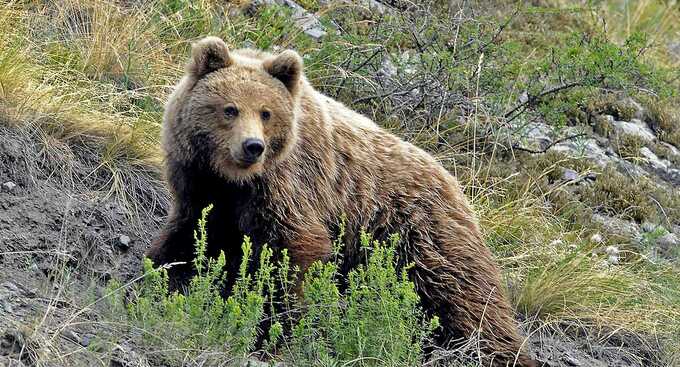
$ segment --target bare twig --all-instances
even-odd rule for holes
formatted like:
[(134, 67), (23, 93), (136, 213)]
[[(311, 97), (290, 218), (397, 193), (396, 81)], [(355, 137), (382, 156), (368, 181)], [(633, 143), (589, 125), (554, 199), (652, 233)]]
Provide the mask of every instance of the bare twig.
[(507, 120), (509, 122), (515, 119), (525, 111), (529, 107), (534, 105), (543, 98), (549, 95), (554, 94), (567, 89), (583, 85), (583, 81), (579, 81), (561, 85), (545, 91), (535, 96), (528, 95), (527, 100), (517, 105), (508, 112), (503, 115)]
[(585, 133), (580, 133), (578, 134), (574, 134), (554, 141), (541, 150), (534, 150), (522, 147), (517, 144), (513, 144), (512, 149), (527, 152), (533, 154), (540, 154), (545, 153), (552, 147), (560, 143), (588, 135)]

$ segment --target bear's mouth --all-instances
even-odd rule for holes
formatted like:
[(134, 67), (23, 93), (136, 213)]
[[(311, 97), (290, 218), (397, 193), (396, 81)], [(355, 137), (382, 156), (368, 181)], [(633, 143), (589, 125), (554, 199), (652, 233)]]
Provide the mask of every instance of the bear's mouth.
[(255, 157), (250, 157), (238, 154), (232, 154), (231, 156), (233, 164), (239, 169), (252, 171), (257, 169), (261, 164), (265, 158), (263, 156)]
[(250, 159), (252, 158), (238, 158), (240, 159), (235, 159), (236, 164), (239, 168), (244, 169), (248, 169), (260, 162), (259, 158)]

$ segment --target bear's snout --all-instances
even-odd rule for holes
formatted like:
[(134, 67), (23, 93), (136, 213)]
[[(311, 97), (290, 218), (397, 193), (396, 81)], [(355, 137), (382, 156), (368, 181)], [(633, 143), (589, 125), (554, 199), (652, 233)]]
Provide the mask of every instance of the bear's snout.
[(265, 146), (264, 142), (260, 139), (256, 138), (247, 138), (242, 144), (243, 155), (243, 159), (245, 163), (255, 163), (260, 157), (265, 150)]

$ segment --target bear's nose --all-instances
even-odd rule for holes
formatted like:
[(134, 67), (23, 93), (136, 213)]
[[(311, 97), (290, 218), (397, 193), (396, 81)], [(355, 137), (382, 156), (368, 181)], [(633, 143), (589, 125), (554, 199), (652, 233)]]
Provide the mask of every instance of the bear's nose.
[(264, 142), (260, 139), (252, 138), (248, 138), (243, 143), (243, 150), (247, 159), (255, 159), (259, 158), (262, 154), (265, 148)]

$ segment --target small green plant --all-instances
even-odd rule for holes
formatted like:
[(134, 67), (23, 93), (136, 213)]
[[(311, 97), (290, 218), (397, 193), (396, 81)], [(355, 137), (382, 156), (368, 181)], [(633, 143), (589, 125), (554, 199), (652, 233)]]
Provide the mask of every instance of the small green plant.
[[(518, 105), (505, 114), (506, 118), (513, 120), (528, 111), (534, 111), (546, 121), (557, 126), (566, 125), (568, 117), (575, 116), (574, 105), (593, 112), (613, 114), (621, 118), (630, 118), (633, 113), (631, 107), (613, 100), (601, 91), (620, 91), (633, 94), (636, 88), (648, 88), (654, 90), (665, 99), (676, 93), (665, 81), (671, 78), (667, 70), (658, 70), (640, 61), (640, 55), (645, 52), (648, 41), (646, 34), (634, 33), (621, 45), (613, 43), (600, 34), (588, 35), (574, 33), (563, 40), (564, 44), (559, 47), (553, 47), (545, 57), (534, 62), (531, 71), (525, 81), (519, 85), (520, 89), (526, 88), (527, 97), (525, 102)], [(598, 103), (591, 102), (598, 99), (604, 99)]]
[(188, 356), (193, 359), (202, 358), (201, 354), (205, 355), (226, 353), (233, 358), (244, 358), (254, 349), (258, 336), (258, 328), (264, 319), (268, 295), (272, 292), (273, 277), (272, 250), (266, 246), (262, 249), (257, 270), (254, 274), (248, 272), (249, 265), (253, 252), (253, 246), (246, 236), (241, 248), (243, 255), (236, 281), (230, 296), (224, 300), (221, 293), (226, 275), (224, 268), (226, 262), (224, 252), (220, 252), (217, 258), (206, 257), (207, 239), (206, 218), (212, 207), (204, 209), (195, 234), (196, 246), (196, 256), (193, 263), (196, 274), (192, 278), (186, 293), (168, 292), (168, 274), (165, 268), (154, 268), (150, 260), (145, 259), (144, 264), (145, 278), (133, 291), (133, 295), (127, 305), (128, 321), (138, 329), (143, 330), (143, 342), (153, 350), (164, 344), (170, 344), (178, 353), (170, 359), (179, 360)]
[[(256, 252), (247, 236), (241, 247), (243, 254), (234, 286), (226, 299), (221, 295), (226, 280), (224, 252), (216, 258), (206, 257), (207, 239), (207, 216), (213, 206), (204, 209), (195, 234), (196, 256), (192, 264), (195, 272), (185, 293), (168, 291), (168, 273), (165, 267), (154, 268), (150, 260), (145, 259), (143, 281), (133, 288), (127, 305), (120, 291), (123, 287), (114, 280), (108, 286), (108, 317), (117, 323), (126, 322), (136, 331), (141, 331), (141, 342), (151, 354), (158, 350), (170, 350), (161, 354), (169, 363), (188, 360), (209, 363), (215, 359), (229, 358), (241, 362), (254, 350), (261, 339), (264, 352), (276, 353), (278, 345), (286, 345), (282, 358), (292, 361), (296, 365), (339, 365), (356, 360), (359, 366), (391, 366), (416, 365), (423, 357), (423, 350), (432, 331), (438, 327), (438, 318), (426, 318), (420, 307), (414, 284), (407, 279), (407, 268), (398, 268), (396, 248), (399, 239), (394, 235), (388, 243), (375, 242), (366, 232), (361, 234), (361, 248), (367, 255), (367, 263), (350, 272), (346, 281), (339, 274), (341, 239), (334, 242), (335, 260), (327, 263), (317, 262), (309, 269), (302, 284), (304, 298), (298, 300), (292, 293), (298, 268), (291, 267), (287, 252), (283, 250), (276, 266), (272, 261), (273, 251), (265, 245), (260, 251), (259, 261), (253, 272), (249, 262)], [(340, 225), (340, 238), (344, 233), (344, 225)], [(262, 326), (267, 326), (266, 341), (263, 332)], [(288, 334), (284, 329), (284, 324), (291, 329)]]
[(633, 162), (641, 160), (641, 155), (640, 151), (645, 145), (645, 141), (637, 135), (627, 134), (619, 134), (612, 137), (612, 144), (614, 149), (619, 155), (622, 158)]
[(431, 332), (439, 326), (437, 317), (429, 319), (423, 315), (419, 305), (419, 298), (412, 283), (407, 279), (407, 268), (397, 269), (396, 246), (399, 240), (397, 236), (392, 236), (387, 244), (372, 239), (370, 235), (361, 233), (361, 248), (370, 254), (366, 265), (362, 265), (349, 273), (347, 290), (343, 296), (337, 283), (338, 263), (315, 263), (306, 275), (303, 283), (305, 312), (294, 329), (291, 351), (291, 358), (295, 365), (345, 365), (349, 363), (359, 366), (413, 366), (422, 362), (423, 348)]

